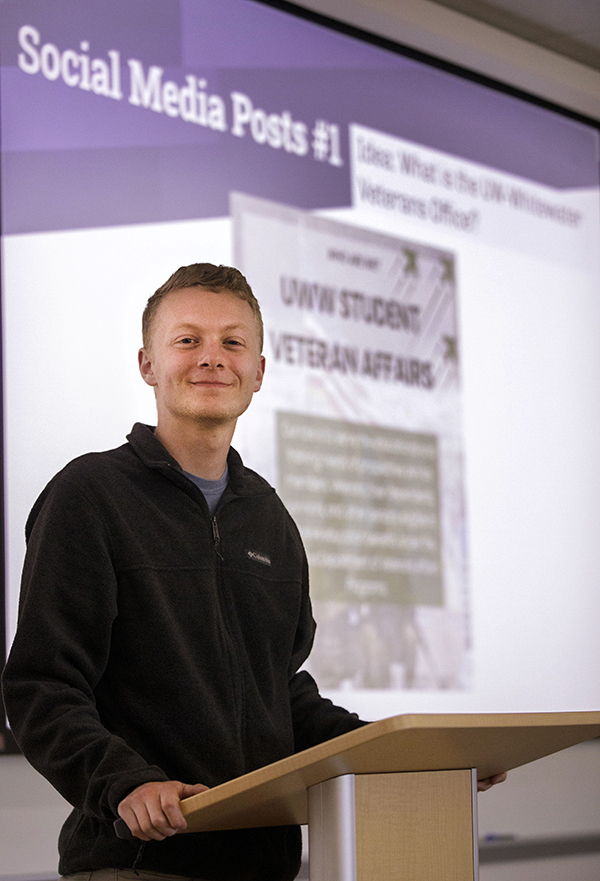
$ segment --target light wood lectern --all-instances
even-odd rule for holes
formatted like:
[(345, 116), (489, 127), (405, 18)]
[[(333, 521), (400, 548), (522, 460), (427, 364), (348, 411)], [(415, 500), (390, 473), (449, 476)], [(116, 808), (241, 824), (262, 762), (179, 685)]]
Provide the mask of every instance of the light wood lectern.
[(600, 735), (600, 712), (465, 715), (402, 715), (373, 723), (182, 801), (189, 832), (293, 824), (309, 824), (310, 881), (478, 881), (476, 780), (506, 771)]

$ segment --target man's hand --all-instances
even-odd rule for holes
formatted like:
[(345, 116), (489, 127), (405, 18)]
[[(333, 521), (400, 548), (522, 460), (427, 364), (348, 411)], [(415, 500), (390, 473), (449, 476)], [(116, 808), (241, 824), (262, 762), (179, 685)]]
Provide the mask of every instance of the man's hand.
[(493, 785), (504, 782), (508, 778), (506, 773), (496, 775), (482, 779), (477, 781), (477, 791), (486, 791), (490, 789)]
[(205, 791), (209, 788), (202, 784), (185, 784), (178, 781), (167, 781), (165, 782), (149, 782), (134, 789), (118, 806), (119, 816), (125, 821), (133, 836), (145, 841), (155, 840), (159, 841), (186, 829), (187, 824), (180, 808), (180, 800)]

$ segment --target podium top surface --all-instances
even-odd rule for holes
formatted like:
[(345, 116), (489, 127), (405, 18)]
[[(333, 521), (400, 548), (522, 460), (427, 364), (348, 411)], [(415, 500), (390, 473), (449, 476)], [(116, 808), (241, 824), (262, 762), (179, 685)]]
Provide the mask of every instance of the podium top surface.
[(600, 735), (600, 712), (574, 712), (570, 713), (443, 714), (401, 715), (377, 721), (274, 763), (182, 801), (182, 807), (190, 832), (308, 822), (308, 787), (342, 775), (411, 772), (475, 768), (479, 779), (512, 769)]

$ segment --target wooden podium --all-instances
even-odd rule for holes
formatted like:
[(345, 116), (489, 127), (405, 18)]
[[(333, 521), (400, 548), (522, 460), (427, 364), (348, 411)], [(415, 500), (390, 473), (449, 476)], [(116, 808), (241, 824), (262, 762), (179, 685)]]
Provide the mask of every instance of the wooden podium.
[(189, 832), (309, 823), (310, 881), (478, 881), (476, 780), (509, 770), (600, 735), (600, 712), (564, 713), (404, 715), (378, 721), (294, 755), (182, 801)]

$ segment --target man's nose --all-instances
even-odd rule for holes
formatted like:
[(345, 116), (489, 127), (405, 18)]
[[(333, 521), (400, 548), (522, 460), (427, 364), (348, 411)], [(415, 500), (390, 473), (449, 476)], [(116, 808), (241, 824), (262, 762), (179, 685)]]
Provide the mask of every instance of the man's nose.
[(199, 366), (214, 368), (223, 366), (222, 359), (222, 353), (220, 345), (217, 341), (205, 340), (199, 348), (198, 351), (198, 362)]

